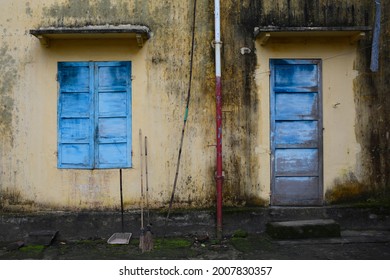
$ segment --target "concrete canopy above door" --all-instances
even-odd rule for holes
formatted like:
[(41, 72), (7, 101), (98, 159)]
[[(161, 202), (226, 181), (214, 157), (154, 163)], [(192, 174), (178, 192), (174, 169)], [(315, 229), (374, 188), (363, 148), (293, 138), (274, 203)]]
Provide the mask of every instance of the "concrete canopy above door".
[(36, 29), (30, 30), (30, 34), (33, 35), (40, 40), (41, 44), (47, 47), (50, 45), (50, 40), (61, 39), (136, 39), (138, 46), (142, 47), (145, 40), (149, 39), (151, 35), (150, 29), (146, 26), (140, 25), (99, 25), (95, 26), (73, 27), (43, 27)]
[(366, 26), (352, 27), (283, 27), (269, 26), (267, 27), (255, 27), (254, 34), (255, 38), (259, 41), (262, 46), (265, 46), (271, 38), (301, 37), (349, 37), (352, 44), (364, 37), (366, 33), (372, 29)]

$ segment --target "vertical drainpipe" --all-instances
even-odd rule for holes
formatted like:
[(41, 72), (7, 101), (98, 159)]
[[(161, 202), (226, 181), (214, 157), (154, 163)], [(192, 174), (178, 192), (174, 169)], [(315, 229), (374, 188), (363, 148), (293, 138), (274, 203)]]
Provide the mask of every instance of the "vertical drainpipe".
[(217, 197), (216, 195), (217, 207), (217, 238), (220, 239), (222, 238), (222, 190), (223, 182), (222, 159), (222, 96), (221, 73), (221, 44), (222, 44), (220, 36), (220, 4), (219, 0), (214, 0), (214, 4), (215, 12), (214, 10), (215, 20), (215, 63), (216, 85), (216, 149), (216, 182), (216, 189)]
[(371, 61), (370, 68), (372, 72), (377, 72), (379, 69), (379, 52), (380, 38), (381, 18), (381, 1), (379, 0), (374, 0), (375, 4), (375, 16), (374, 31), (372, 44)]

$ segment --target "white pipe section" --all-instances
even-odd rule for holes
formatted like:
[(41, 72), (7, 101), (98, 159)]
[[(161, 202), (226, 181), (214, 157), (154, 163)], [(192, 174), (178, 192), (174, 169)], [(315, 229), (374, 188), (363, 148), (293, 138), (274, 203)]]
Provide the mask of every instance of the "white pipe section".
[(220, 36), (220, 1), (218, 0), (214, 0), (214, 5), (215, 11), (214, 9), (215, 21), (215, 42), (214, 40), (215, 46), (215, 72), (217, 77), (221, 77), (221, 44), (222, 44)]

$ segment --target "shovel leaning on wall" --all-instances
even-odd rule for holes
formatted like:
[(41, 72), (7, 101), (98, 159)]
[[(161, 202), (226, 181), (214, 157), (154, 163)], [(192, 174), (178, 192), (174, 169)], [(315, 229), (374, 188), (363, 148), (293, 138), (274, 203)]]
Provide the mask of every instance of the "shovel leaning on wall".
[(122, 176), (122, 169), (119, 170), (120, 176), (120, 190), (121, 210), (121, 226), (122, 232), (115, 233), (108, 239), (107, 243), (112, 244), (128, 244), (130, 239), (132, 235), (132, 233), (126, 232), (124, 232), (124, 213), (123, 200), (122, 181), (123, 183)]

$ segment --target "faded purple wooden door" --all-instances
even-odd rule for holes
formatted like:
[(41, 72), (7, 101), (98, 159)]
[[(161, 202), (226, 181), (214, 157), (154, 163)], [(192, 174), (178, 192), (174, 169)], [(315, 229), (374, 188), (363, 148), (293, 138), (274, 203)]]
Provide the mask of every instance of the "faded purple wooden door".
[(321, 60), (297, 60), (273, 59), (269, 63), (271, 68), (270, 89), (271, 135), (271, 205), (322, 205), (322, 176), (322, 116), (321, 77)]

